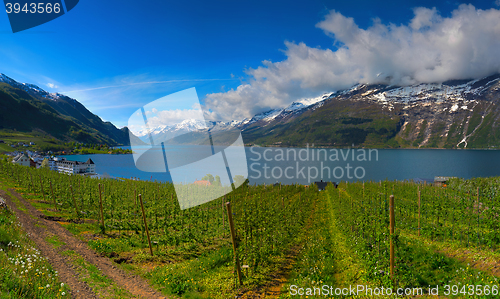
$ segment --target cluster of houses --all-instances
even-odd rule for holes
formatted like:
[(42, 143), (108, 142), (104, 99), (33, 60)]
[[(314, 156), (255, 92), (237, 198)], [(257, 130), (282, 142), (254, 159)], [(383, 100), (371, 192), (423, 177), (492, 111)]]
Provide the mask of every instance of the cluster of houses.
[(49, 156), (42, 156), (35, 152), (27, 151), (26, 152), (14, 153), (13, 156), (12, 163), (17, 164), (23, 166), (39, 168), (42, 167), (42, 164), (45, 159), (48, 161), (48, 165), (47, 165), (50, 170), (57, 171), (61, 173), (70, 174), (86, 175), (91, 176), (96, 176), (95, 169), (95, 163), (89, 158), (86, 162), (72, 161), (66, 160), (65, 158), (61, 158)]
[[(27, 147), (35, 145), (35, 143), (33, 142), (26, 143), (22, 142), (18, 142), (17, 144), (10, 144), (9, 143), (10, 147), (14, 148), (19, 147)], [(5, 141), (4, 140), (0, 140), (0, 143), (5, 143)]]

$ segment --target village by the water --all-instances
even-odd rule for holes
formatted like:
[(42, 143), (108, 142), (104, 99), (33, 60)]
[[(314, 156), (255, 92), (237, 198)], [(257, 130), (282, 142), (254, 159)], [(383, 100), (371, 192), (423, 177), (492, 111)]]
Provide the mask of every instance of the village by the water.
[[(94, 177), (99, 177), (95, 171), (95, 163), (89, 158), (86, 162), (70, 161), (63, 157), (52, 156), (50, 152), (43, 154), (37, 151), (26, 150), (24, 151), (16, 151), (5, 154), (12, 157), (12, 163), (24, 166), (36, 168), (47, 168), (54, 171), (67, 174), (80, 175)], [(32, 142), (29, 144), (20, 144), (18, 145), (27, 147), (35, 144)]]

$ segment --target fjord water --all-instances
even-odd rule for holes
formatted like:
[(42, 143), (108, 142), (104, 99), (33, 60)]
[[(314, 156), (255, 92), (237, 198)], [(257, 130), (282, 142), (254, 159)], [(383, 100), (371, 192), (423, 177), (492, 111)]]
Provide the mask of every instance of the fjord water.
[[(286, 184), (298, 183), (305, 184), (323, 179), (325, 181), (363, 181), (427, 179), (431, 180), (436, 176), (448, 176), (466, 178), (500, 176), (500, 150), (450, 150), (428, 149), (379, 149), (375, 151), (366, 149), (324, 149), (324, 151), (314, 148), (303, 149), (299, 148), (291, 149), (254, 147), (246, 149), (246, 162), (248, 166), (248, 175), (251, 184), (267, 184), (279, 182)], [(99, 154), (95, 155), (76, 155), (62, 156), (70, 160), (83, 162), (90, 158), (95, 162), (97, 174), (107, 174), (112, 177), (129, 178), (135, 177), (144, 180), (171, 181), (169, 173), (152, 173), (139, 171), (135, 166), (133, 155), (116, 155)], [(202, 178), (193, 176), (189, 173), (184, 173), (185, 182), (191, 182)], [(186, 152), (186, 146), (169, 148), (169, 150)], [(206, 174), (210, 173), (211, 165), (206, 165)], [(239, 173), (232, 173), (233, 177)]]

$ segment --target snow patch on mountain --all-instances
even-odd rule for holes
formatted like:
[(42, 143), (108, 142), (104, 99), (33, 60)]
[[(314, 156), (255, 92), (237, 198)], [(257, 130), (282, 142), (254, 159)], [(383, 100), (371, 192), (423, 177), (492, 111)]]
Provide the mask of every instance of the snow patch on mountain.
[(249, 125), (260, 121), (265, 123), (269, 123), (278, 117), (283, 117), (299, 111), (303, 109), (315, 109), (322, 106), (323, 102), (334, 94), (330, 93), (314, 98), (305, 98), (297, 101), (284, 108), (271, 109), (271, 110), (257, 114), (251, 118), (240, 120), (234, 120), (226, 122), (220, 121), (206, 121), (206, 123), (200, 120), (185, 120), (180, 123), (172, 125), (163, 125), (148, 129), (145, 128), (132, 132), (141, 139), (147, 138), (150, 133), (152, 137), (163, 136), (177, 136), (182, 133), (207, 130), (214, 131), (224, 131), (236, 128), (242, 129)]
[[(29, 94), (33, 96), (37, 96), (45, 98), (51, 100), (57, 100), (62, 96), (66, 97), (66, 96), (56, 93), (50, 93), (46, 91), (38, 86), (34, 84), (26, 83), (21, 83), (9, 77), (4, 74), (0, 74), (0, 82), (2, 82), (10, 85), (16, 88), (23, 90)], [(68, 97), (67, 98), (72, 100), (76, 103), (76, 100)]]
[(278, 117), (284, 117), (290, 114), (290, 113), (294, 113), (300, 110), (312, 108), (316, 109), (322, 105), (318, 105), (318, 103), (321, 103), (335, 94), (331, 93), (329, 94), (325, 94), (319, 97), (302, 99), (295, 102), (284, 108), (279, 109), (273, 109), (256, 115), (250, 119), (248, 119), (241, 121), (240, 125), (249, 125), (259, 121), (270, 122)]
[(417, 85), (400, 87), (396, 86), (370, 86), (361, 84), (354, 86), (348, 90), (342, 91), (336, 94), (345, 98), (356, 99), (360, 96), (364, 99), (375, 101), (390, 110), (394, 108), (394, 103), (400, 103), (405, 104), (405, 110), (416, 105), (426, 105), (432, 103), (447, 103), (452, 105), (449, 110), (451, 114), (459, 109), (468, 110), (473, 109), (477, 101), (472, 99), (480, 95), (494, 85), (500, 83), (500, 78), (497, 74), (496, 76), (468, 81), (464, 83), (464, 81), (454, 84), (449, 82), (441, 83), (424, 83)]

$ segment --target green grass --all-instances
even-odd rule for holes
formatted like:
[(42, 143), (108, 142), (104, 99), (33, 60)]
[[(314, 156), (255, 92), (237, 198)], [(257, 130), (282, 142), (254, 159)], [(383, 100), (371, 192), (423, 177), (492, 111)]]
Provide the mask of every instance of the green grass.
[(345, 237), (338, 228), (337, 222), (331, 213), (331, 207), (326, 194), (322, 193), (326, 197), (319, 209), (320, 212), (315, 215), (316, 221), (313, 222), (311, 229), (308, 229), (302, 251), (297, 257), (290, 277), (283, 286), (282, 293), (279, 298), (294, 298), (290, 293), (292, 285), (301, 286), (320, 287), (324, 285), (339, 286), (367, 282), (360, 280), (359, 274), (365, 272), (363, 265), (354, 257)]
[(145, 276), (162, 290), (172, 294), (179, 295), (210, 294), (210, 298), (229, 298), (233, 293), (233, 289), (235, 278), (231, 271), (233, 267), (233, 255), (231, 247), (227, 246), (214, 251), (208, 252), (196, 259), (184, 261), (176, 264), (160, 266), (155, 268)]
[(65, 245), (65, 243), (59, 239), (60, 238), (56, 235), (52, 235), (54, 236), (47, 237), (46, 236), (45, 241), (53, 245), (54, 248), (58, 248), (64, 245)]
[[(36, 131), (28, 132), (20, 132), (9, 130), (0, 130), (0, 140), (4, 140), (4, 143), (0, 143), (0, 153), (4, 153), (16, 151), (32, 150), (33, 151), (40, 151), (44, 152), (50, 150), (61, 155), (62, 152), (76, 154), (129, 154), (133, 151), (120, 149), (114, 149), (107, 146), (100, 146), (86, 147), (74, 142), (65, 142), (54, 138)], [(27, 147), (17, 145), (20, 142), (27, 144), (34, 141), (35, 145), (31, 145)], [(14, 148), (10, 146), (12, 144), (17, 146)]]
[[(238, 251), (242, 265), (249, 265), (248, 275), (244, 272), (244, 287), (239, 287), (234, 269), (233, 256), (224, 212), (219, 201), (192, 209), (180, 211), (170, 188), (160, 192), (166, 185), (143, 182), (98, 181), (106, 185), (103, 197), (107, 233), (100, 232), (97, 209), (96, 181), (33, 171), (33, 175), (48, 175), (57, 185), (58, 201), (63, 211), (50, 211), (51, 205), (42, 201), (38, 188), (24, 196), (40, 210), (69, 220), (73, 218), (71, 195), (68, 191), (69, 184), (87, 186), (84, 192), (78, 194), (77, 200), (90, 217), (84, 222), (63, 221), (63, 225), (77, 237), (87, 242), (92, 249), (120, 264), (122, 268), (145, 277), (166, 295), (187, 298), (230, 298), (245, 292), (268, 289), (272, 280), (279, 278), (281, 290), (287, 292), (290, 285), (311, 285), (326, 284), (334, 286), (361, 284), (377, 287), (419, 286), (453, 284), (475, 284), (496, 282), (495, 278), (442, 253), (438, 247), (400, 233), (396, 236), (396, 280), (392, 282), (388, 274), (387, 208), (381, 194), (395, 190), (399, 200), (399, 207), (404, 208), (403, 199), (408, 193), (408, 201), (413, 203), (417, 186), (409, 183), (384, 182), (384, 185), (366, 183), (367, 196), (359, 183), (340, 184), (338, 188), (320, 192), (301, 186), (245, 186), (231, 199), (239, 241)], [(121, 290), (74, 253), (67, 252), (81, 277), (100, 290), (102, 296), (119, 296)], [(146, 212), (155, 256), (150, 255), (140, 212), (133, 198), (136, 190), (146, 198)], [(424, 196), (442, 196), (444, 191), (451, 192), (450, 188), (419, 187)], [(408, 217), (405, 223), (411, 223), (413, 219), (406, 210), (398, 210), (398, 216)], [(28, 193), (29, 181), (24, 181), (22, 191)], [(21, 173), (18, 167), (14, 167), (13, 174)], [(48, 241), (57, 246), (58, 240), (52, 239)], [(282, 265), (292, 265), (284, 272)], [(292, 229), (280, 231), (281, 226)], [(425, 201), (427, 209), (431, 201)]]
[(40, 253), (36, 248), (17, 221), (15, 215), (4, 209), (0, 209), (0, 298), (32, 298), (36, 299), (55, 298), (70, 298), (68, 287), (61, 283), (57, 273), (52, 268), (46, 259), (42, 257)]
[[(360, 280), (375, 285), (395, 288), (404, 287), (416, 287), (427, 290), (429, 286), (440, 286), (440, 295), (444, 295), (450, 298), (478, 298), (482, 296), (472, 296), (458, 292), (455, 296), (443, 293), (446, 285), (457, 285), (460, 292), (464, 286), (479, 285), (498, 286), (498, 278), (488, 273), (484, 267), (477, 264), (478, 261), (490, 260), (490, 265), (495, 265), (498, 260), (498, 254), (494, 254), (491, 249), (485, 249), (489, 245), (484, 244), (482, 250), (473, 247), (465, 248), (463, 242), (454, 242), (432, 241), (428, 233), (429, 228), (425, 225), (425, 237), (416, 237), (411, 225), (417, 222), (411, 217), (415, 210), (408, 206), (408, 202), (415, 202), (411, 196), (416, 193), (417, 186), (411, 183), (391, 182), (386, 182), (382, 185), (369, 183), (365, 184), (341, 184), (338, 189), (331, 189), (327, 191), (336, 206), (332, 210), (335, 227), (341, 230), (342, 235), (349, 240), (347, 247), (350, 254), (366, 271), (358, 271)], [(382, 192), (393, 192), (397, 200), (396, 208), (396, 231), (393, 237), (388, 236), (388, 223), (387, 202)], [(431, 186), (426, 187), (420, 186), (425, 204), (430, 203), (427, 197), (431, 190), (433, 195), (440, 196), (441, 205), (445, 204), (444, 191), (452, 193), (452, 190), (438, 188)], [(395, 270), (394, 279), (390, 279), (389, 252), (389, 244), (391, 237), (394, 243), (395, 253)], [(482, 203), (486, 202), (486, 198), (482, 198)], [(430, 207), (426, 204), (424, 210)], [(442, 217), (441, 222), (447, 220)], [(495, 182), (494, 179), (487, 182)]]
[(105, 275), (94, 265), (88, 262), (81, 256), (73, 250), (67, 250), (60, 253), (68, 258), (70, 262), (75, 268), (75, 270), (78, 274), (80, 279), (88, 284), (97, 295), (101, 298), (135, 298), (130, 293), (118, 285), (111, 279)]
[[(0, 143), (0, 152), (11, 152), (17, 150), (39, 150), (47, 148), (52, 148), (55, 150), (60, 150), (64, 148), (64, 143), (53, 138), (49, 136), (44, 135), (39, 132), (34, 131), (32, 132), (20, 132), (8, 130), (0, 130), (0, 140), (2, 140), (6, 143)], [(19, 141), (29, 145), (30, 141), (35, 143), (35, 145), (27, 147), (22, 146), (18, 146), (14, 148), (11, 147), (10, 144), (18, 145)]]

